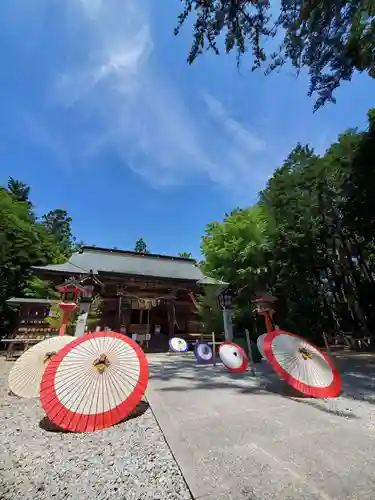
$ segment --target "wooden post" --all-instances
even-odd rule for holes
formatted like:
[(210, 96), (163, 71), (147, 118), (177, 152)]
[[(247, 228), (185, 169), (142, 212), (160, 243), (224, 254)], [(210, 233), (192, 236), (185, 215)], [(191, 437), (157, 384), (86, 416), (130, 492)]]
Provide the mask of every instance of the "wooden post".
[(173, 337), (174, 337), (174, 321), (173, 314), (172, 303), (170, 299), (168, 299), (167, 304), (167, 311), (168, 323), (169, 335), (169, 339)]
[(266, 329), (268, 333), (272, 331), (273, 330), (272, 326), (272, 322), (271, 315), (269, 311), (265, 311), (265, 319)]
[(59, 336), (64, 336), (65, 334), (71, 312), (70, 310), (64, 310), (62, 314), (61, 324), (60, 325), (59, 332)]
[(150, 309), (147, 309), (147, 324), (146, 339), (146, 343), (148, 349), (149, 347), (149, 339), (151, 338), (150, 329)]
[(329, 356), (332, 357), (331, 349), (330, 348), (328, 342), (327, 337), (325, 332), (322, 333), (322, 334), (326, 349)]
[(215, 336), (215, 332), (212, 332), (212, 341), (213, 357), (213, 365), (215, 368), (216, 364), (216, 347)]
[(249, 368), (253, 376), (257, 375), (256, 374), (255, 371), (255, 366), (253, 361), (251, 343), (249, 331), (248, 329), (245, 329), (246, 340), (248, 349)]

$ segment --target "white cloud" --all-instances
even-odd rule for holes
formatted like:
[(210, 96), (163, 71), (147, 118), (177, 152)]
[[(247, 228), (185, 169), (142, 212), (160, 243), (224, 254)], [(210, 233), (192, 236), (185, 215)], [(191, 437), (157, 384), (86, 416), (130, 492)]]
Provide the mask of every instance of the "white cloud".
[(67, 42), (66, 67), (59, 68), (50, 98), (54, 104), (92, 116), (96, 126), (82, 152), (90, 158), (104, 148), (115, 150), (126, 166), (156, 186), (169, 186), (185, 182), (191, 176), (202, 175), (226, 189), (238, 194), (259, 188), (267, 176), (264, 154), (266, 144), (226, 110), (223, 104), (211, 94), (196, 92), (182, 95), (173, 76), (158, 67), (154, 55), (157, 49), (152, 38), (152, 28), (146, 2), (138, 0), (66, 0), (66, 18), (72, 32)]
[(266, 142), (258, 138), (237, 121), (232, 118), (228, 111), (224, 109), (223, 105), (216, 99), (207, 93), (204, 98), (211, 113), (215, 117), (221, 122), (223, 127), (231, 137), (232, 136), (239, 146), (243, 148), (249, 152), (249, 154), (253, 154), (254, 152), (263, 151), (266, 149)]

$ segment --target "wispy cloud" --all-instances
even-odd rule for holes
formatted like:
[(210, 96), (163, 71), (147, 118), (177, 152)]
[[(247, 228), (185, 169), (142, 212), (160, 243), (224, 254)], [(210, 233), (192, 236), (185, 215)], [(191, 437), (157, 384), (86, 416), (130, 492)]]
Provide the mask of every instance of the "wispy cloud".
[(230, 114), (217, 99), (207, 93), (204, 98), (209, 109), (213, 116), (220, 121), (225, 131), (237, 142), (239, 146), (247, 150), (249, 154), (253, 154), (254, 152), (263, 151), (266, 149), (266, 145), (265, 141), (259, 138), (251, 132), (239, 122), (232, 118)]
[(213, 93), (193, 92), (187, 95), (179, 89), (178, 78), (170, 75), (157, 64), (158, 49), (153, 39), (153, 26), (147, 8), (147, 2), (136, 0), (65, 0), (64, 17), (70, 29), (66, 42), (66, 64), (57, 68), (49, 99), (50, 105), (59, 107), (61, 112), (84, 114), (91, 117), (96, 124), (88, 139), (86, 132), (84, 147), (78, 148), (88, 161), (102, 149), (111, 149), (117, 153), (126, 166), (156, 186), (170, 186), (188, 181), (191, 176), (202, 176), (236, 194), (259, 187), (273, 166), (265, 163), (266, 142), (237, 119)]

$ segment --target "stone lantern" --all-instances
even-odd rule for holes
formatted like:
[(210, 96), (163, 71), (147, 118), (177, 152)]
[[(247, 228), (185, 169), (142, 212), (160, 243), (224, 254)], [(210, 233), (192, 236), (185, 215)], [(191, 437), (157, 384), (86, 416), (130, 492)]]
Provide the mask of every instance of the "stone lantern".
[(65, 334), (71, 313), (78, 308), (78, 303), (80, 295), (84, 292), (84, 288), (75, 280), (69, 280), (64, 283), (56, 287), (57, 291), (61, 293), (61, 300), (58, 304), (59, 309), (62, 311), (62, 320), (60, 325), (59, 334), (61, 336)]

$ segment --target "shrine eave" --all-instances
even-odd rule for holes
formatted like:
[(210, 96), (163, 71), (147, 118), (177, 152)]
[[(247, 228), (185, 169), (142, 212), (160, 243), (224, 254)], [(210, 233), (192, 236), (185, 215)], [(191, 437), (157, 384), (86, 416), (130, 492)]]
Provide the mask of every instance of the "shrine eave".
[[(43, 266), (34, 266), (30, 269), (37, 272), (40, 271), (44, 271), (48, 273), (57, 273), (66, 275), (89, 274), (90, 270), (83, 269), (69, 262), (62, 264), (54, 264)], [(94, 274), (96, 274), (95, 272), (94, 270)]]
[(204, 276), (204, 278), (198, 281), (198, 284), (203, 285), (214, 285), (225, 286), (229, 286), (229, 283), (206, 276)]
[(7, 300), (6, 303), (10, 305), (30, 304), (43, 305), (52, 305), (58, 302), (58, 300), (50, 299), (33, 298), (25, 297), (12, 297)]

